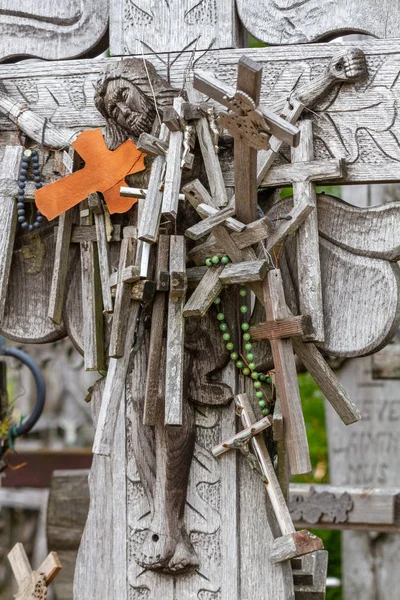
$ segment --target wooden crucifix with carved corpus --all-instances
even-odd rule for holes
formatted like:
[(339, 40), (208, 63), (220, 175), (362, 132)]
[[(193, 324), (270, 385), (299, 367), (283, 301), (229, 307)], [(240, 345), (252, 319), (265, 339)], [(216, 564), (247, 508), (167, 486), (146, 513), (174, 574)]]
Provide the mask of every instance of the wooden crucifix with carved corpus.
[(245, 429), (235, 436), (213, 448), (213, 454), (218, 457), (231, 449), (239, 449), (250, 465), (262, 478), (282, 536), (276, 538), (273, 545), (270, 556), (271, 562), (276, 563), (322, 549), (323, 545), (321, 539), (306, 530), (296, 531), (281, 489), (276, 476), (273, 465), (263, 438), (262, 433), (267, 427), (271, 425), (271, 421), (268, 417), (256, 423), (254, 412), (246, 394), (242, 394), (235, 397), (236, 413), (240, 418)]
[(237, 91), (233, 90), (218, 80), (204, 73), (196, 73), (194, 77), (194, 87), (222, 104), (228, 108), (228, 112), (219, 114), (220, 123), (231, 133), (235, 141), (234, 159), (236, 216), (238, 220), (246, 224), (256, 221), (257, 215), (257, 151), (262, 149), (269, 150), (269, 138), (273, 135), (292, 145), (297, 145), (299, 138), (299, 132), (297, 128), (279, 116), (259, 105), (260, 101), (262, 66), (247, 57), (242, 57), (239, 62), (238, 68)]
[(46, 600), (47, 596), (47, 588), (61, 570), (62, 566), (56, 552), (51, 552), (36, 571), (33, 571), (30, 564), (24, 548), (21, 543), (17, 543), (7, 556), (18, 585), (18, 592), (14, 599), (19, 600)]

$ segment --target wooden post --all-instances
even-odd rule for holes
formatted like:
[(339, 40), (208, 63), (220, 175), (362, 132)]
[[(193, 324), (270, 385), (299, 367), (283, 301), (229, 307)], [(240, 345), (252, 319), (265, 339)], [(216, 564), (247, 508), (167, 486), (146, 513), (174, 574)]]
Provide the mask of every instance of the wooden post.
[[(171, 131), (169, 147), (166, 160), (166, 165), (165, 181), (162, 208), (162, 213), (168, 218), (175, 221), (178, 213), (179, 197), (182, 173), (182, 167), (181, 163), (183, 150), (183, 140), (184, 134), (181, 128), (178, 131)], [(184, 101), (183, 97), (179, 97), (174, 100), (173, 106), (180, 118), (182, 115), (182, 108)]]
[(182, 411), (184, 368), (184, 340), (185, 324), (183, 312), (187, 287), (185, 238), (181, 236), (171, 236), (170, 241), (170, 288), (168, 310), (167, 339), (165, 396), (165, 425), (182, 425)]
[[(273, 355), (275, 368), (277, 393), (280, 399), (285, 426), (285, 435), (290, 467), (292, 474), (298, 474), (310, 472), (311, 468), (307, 438), (297, 379), (297, 374), (291, 339), (282, 339), (271, 337), (270, 342)], [(267, 320), (272, 321), (278, 321), (288, 316), (280, 271), (276, 269), (269, 272), (264, 284), (264, 295)]]
[[(98, 371), (104, 370), (104, 352), (102, 299), (97, 248), (92, 241), (81, 241), (81, 245), (82, 296), (84, 320), (84, 352), (85, 370)], [(80, 223), (84, 226), (92, 225), (92, 213), (88, 206), (88, 200), (80, 204)]]
[[(0, 238), (0, 323), (3, 321), (7, 296), (7, 291), (13, 251), (15, 235), (17, 224), (17, 210), (15, 200), (13, 196), (6, 196), (0, 195), (0, 221), (2, 225), (2, 232)], [(4, 156), (1, 164), (0, 179), (10, 179), (16, 182), (18, 179), (23, 148), (19, 146), (6, 146)]]
[(94, 216), (96, 232), (98, 257), (103, 301), (103, 309), (105, 313), (113, 313), (113, 305), (109, 283), (110, 272), (109, 251), (109, 243), (107, 238), (106, 225), (104, 211), (107, 210), (104, 206), (99, 194), (94, 193), (89, 195), (88, 199), (89, 207), (93, 212)]

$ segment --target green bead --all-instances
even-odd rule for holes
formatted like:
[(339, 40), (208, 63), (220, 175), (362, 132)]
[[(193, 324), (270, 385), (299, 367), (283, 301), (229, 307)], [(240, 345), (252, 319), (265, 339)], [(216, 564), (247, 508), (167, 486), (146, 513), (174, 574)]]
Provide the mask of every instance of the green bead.
[(233, 352), (230, 354), (230, 358), (235, 361), (237, 360), (239, 355), (238, 354), (237, 352)]
[(243, 334), (243, 338), (245, 341), (249, 341), (251, 338), (251, 334), (249, 333), (245, 333)]
[(259, 380), (263, 382), (266, 380), (266, 375), (264, 374), (260, 374), (259, 376)]
[(213, 256), (211, 260), (213, 262), (211, 263), (215, 265), (219, 264), (220, 260), (218, 256)]
[(228, 329), (228, 327), (226, 323), (221, 323), (219, 327), (222, 332), (226, 332)]
[(227, 256), (223, 256), (221, 259), (221, 263), (224, 265), (228, 264), (230, 261), (229, 257)]
[(255, 363), (252, 362), (248, 364), (248, 367), (253, 371), (255, 371), (257, 367)]
[(226, 349), (231, 352), (232, 351), (234, 350), (234, 344), (231, 342), (230, 342), (226, 344)]
[(205, 263), (207, 267), (211, 267), (213, 264), (211, 258), (207, 258), (205, 262)]
[(246, 367), (242, 370), (242, 374), (245, 376), (251, 375), (250, 374), (250, 369)]
[(253, 353), (249, 353), (246, 355), (246, 359), (250, 362), (253, 362), (254, 360), (254, 355)]
[(227, 342), (230, 341), (231, 337), (232, 336), (228, 333), (224, 333), (222, 337), (223, 340)]
[(241, 325), (241, 329), (246, 332), (247, 331), (249, 330), (250, 326), (248, 323), (242, 323)]
[(214, 300), (214, 303), (215, 305), (219, 305), (221, 303), (221, 299), (222, 298), (218, 297)]
[[(265, 400), (261, 400), (258, 404), (259, 404), (260, 408), (264, 408), (266, 407), (266, 403)], [(263, 392), (259, 391), (257, 392), (256, 393), (256, 397), (259, 398), (263, 398)]]
[(259, 374), (255, 371), (253, 371), (251, 375), (251, 378), (255, 380), (258, 380), (259, 376)]
[(266, 377), (266, 380), (265, 380), (267, 384), (271, 384), (272, 382), (272, 378), (270, 377)]
[(244, 365), (243, 361), (239, 360), (236, 362), (236, 366), (238, 369), (242, 369), (244, 366)]
[(251, 343), (246, 343), (245, 346), (245, 350), (249, 352), (252, 350), (253, 346)]
[(242, 314), (246, 314), (248, 311), (249, 310), (247, 306), (246, 305), (242, 305), (240, 308), (240, 310)]
[(222, 321), (226, 320), (225, 319), (225, 315), (222, 313), (218, 313), (217, 316), (217, 320)]
[(262, 383), (258, 381), (254, 381), (253, 385), (255, 389), (260, 389), (262, 384), (260, 384)]
[(247, 289), (242, 287), (240, 290), (240, 296), (244, 297), (247, 296)]
[(267, 408), (263, 409), (262, 412), (263, 416), (268, 416), (270, 412), (271, 411)]

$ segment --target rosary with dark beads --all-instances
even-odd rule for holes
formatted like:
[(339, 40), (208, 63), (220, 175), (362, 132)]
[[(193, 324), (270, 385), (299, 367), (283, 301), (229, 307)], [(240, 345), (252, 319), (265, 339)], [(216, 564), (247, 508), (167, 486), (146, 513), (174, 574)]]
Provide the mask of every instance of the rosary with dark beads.
[(45, 217), (37, 209), (36, 216), (33, 223), (29, 223), (26, 217), (25, 208), (25, 189), (28, 176), (28, 172), (31, 161), (32, 164), (34, 180), (36, 189), (40, 189), (42, 186), (38, 152), (35, 150), (25, 150), (22, 157), (18, 183), (17, 211), (18, 221), (23, 229), (30, 232), (39, 228)]
[[(225, 321), (225, 316), (221, 309), (221, 298), (217, 297), (214, 301), (218, 311), (217, 318), (222, 335), (223, 340), (226, 344), (226, 350), (230, 353), (230, 357), (235, 363), (236, 368), (240, 371), (243, 376), (248, 377), (250, 376), (253, 381), (253, 386), (256, 392), (255, 394), (263, 416), (267, 416), (270, 411), (267, 405), (266, 397), (262, 389), (263, 383), (268, 384), (272, 383), (271, 377), (265, 374), (258, 372), (253, 351), (253, 346), (251, 342), (251, 334), (249, 333), (250, 325), (246, 322), (241, 325), (243, 336), (246, 363), (239, 358), (239, 353), (235, 350), (234, 345), (231, 340), (231, 335), (227, 324)], [(207, 267), (217, 266), (218, 264), (227, 265), (230, 261), (227, 256), (220, 257), (214, 256), (211, 258), (207, 258), (205, 262)], [(248, 291), (246, 286), (242, 285), (240, 291), (240, 296), (244, 299), (247, 295)], [(243, 303), (240, 308), (242, 314), (248, 313), (249, 307)]]

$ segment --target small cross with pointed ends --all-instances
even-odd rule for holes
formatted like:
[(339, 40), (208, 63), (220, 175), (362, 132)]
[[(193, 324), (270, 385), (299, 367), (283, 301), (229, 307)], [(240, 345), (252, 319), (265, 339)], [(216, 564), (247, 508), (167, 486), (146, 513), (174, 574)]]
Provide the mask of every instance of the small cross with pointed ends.
[(32, 599), (45, 600), (47, 597), (47, 588), (61, 570), (62, 566), (56, 552), (51, 552), (36, 571), (32, 570), (24, 548), (21, 543), (17, 543), (7, 556), (10, 563), (13, 573), (18, 585), (18, 594), (15, 596), (16, 600), (34, 600)]

